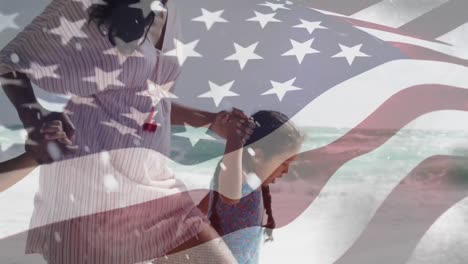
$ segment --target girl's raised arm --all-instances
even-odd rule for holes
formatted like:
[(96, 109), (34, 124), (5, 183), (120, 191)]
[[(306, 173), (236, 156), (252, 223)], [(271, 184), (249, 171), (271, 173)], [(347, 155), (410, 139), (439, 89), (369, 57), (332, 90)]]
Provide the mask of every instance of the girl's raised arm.
[(242, 197), (243, 171), (242, 167), (243, 145), (252, 132), (252, 124), (248, 118), (244, 116), (235, 114), (235, 111), (229, 118), (225, 125), (227, 138), (225, 153), (222, 161), (220, 165), (220, 170), (218, 180), (218, 191), (223, 202), (230, 204), (235, 204), (239, 202)]

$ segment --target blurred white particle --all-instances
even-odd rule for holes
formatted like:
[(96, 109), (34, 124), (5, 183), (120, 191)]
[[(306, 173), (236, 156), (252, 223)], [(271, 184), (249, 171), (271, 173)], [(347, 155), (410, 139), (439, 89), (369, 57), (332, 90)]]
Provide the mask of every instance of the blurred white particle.
[(20, 137), (22, 141), (26, 141), (28, 136), (28, 134), (27, 130), (20, 130), (19, 133), (19, 137)]
[(188, 254), (186, 254), (186, 258), (189, 259), (190, 259)]
[(111, 191), (116, 191), (118, 189), (119, 185), (118, 181), (116, 180), (114, 176), (110, 174), (106, 174), (104, 177), (104, 185), (108, 191), (113, 192)]
[(253, 157), (255, 156), (255, 151), (251, 148), (249, 147), (247, 150), (249, 154)]
[(62, 154), (62, 153), (57, 143), (53, 141), (49, 142), (48, 141), (47, 148), (48, 152), (51, 158), (55, 161), (59, 160), (61, 158)]
[(137, 146), (139, 146), (141, 144), (139, 139), (135, 138), (133, 141), (133, 143)]
[(152, 11), (156, 11), (157, 12), (164, 11), (164, 7), (163, 7), (161, 2), (159, 1), (152, 1), (151, 5), (150, 7)]
[(101, 162), (105, 165), (109, 165), (110, 160), (110, 156), (108, 151), (104, 151), (102, 152), (101, 152), (99, 156), (100, 156), (100, 158)]
[(246, 182), (250, 187), (251, 189), (256, 190), (262, 183), (261, 179), (256, 175), (258, 174), (252, 173), (247, 173), (249, 174), (244, 174), (246, 177)]
[(90, 150), (89, 146), (86, 145), (84, 148), (85, 153), (86, 152), (90, 152)]
[(69, 197), (71, 201), (71, 202), (75, 202), (75, 198), (73, 194), (71, 192), (69, 196)]
[(226, 171), (227, 168), (226, 167), (224, 163), (222, 161), (220, 164), (220, 168), (224, 171)]
[(141, 235), (139, 230), (135, 229), (134, 232), (137, 237), (140, 237)]
[(56, 242), (59, 243), (61, 242), (61, 238), (60, 234), (56, 231), (54, 233), (54, 237)]
[(20, 60), (18, 55), (16, 53), (12, 53), (10, 56), (11, 61), (16, 64), (19, 63)]
[(164, 257), (167, 261), (168, 257), (166, 254)]
[(255, 123), (257, 127), (261, 127), (260, 123), (257, 121), (255, 121)]
[(41, 115), (38, 111), (37, 115), (37, 119), (40, 120), (41, 119)]
[(80, 43), (76, 43), (75, 48), (80, 51), (82, 50), (82, 45)]

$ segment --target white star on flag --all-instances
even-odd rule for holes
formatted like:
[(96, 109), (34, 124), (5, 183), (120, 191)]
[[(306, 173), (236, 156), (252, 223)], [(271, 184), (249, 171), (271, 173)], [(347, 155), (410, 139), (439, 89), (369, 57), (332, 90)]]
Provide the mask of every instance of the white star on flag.
[(211, 98), (213, 99), (216, 106), (217, 107), (218, 107), (220, 103), (225, 97), (232, 96), (239, 96), (239, 95), (229, 90), (232, 88), (234, 81), (229, 82), (223, 85), (219, 85), (209, 81), (210, 91), (198, 96), (200, 98)]
[(201, 22), (205, 23), (207, 30), (211, 30), (209, 29), (217, 22), (224, 23), (228, 22), (228, 21), (221, 17), (221, 16), (224, 11), (225, 10), (214, 11), (216, 12), (211, 12), (203, 8), (202, 9), (202, 16), (197, 17), (191, 20), (194, 21)]
[(339, 44), (341, 50), (342, 51), (332, 56), (332, 58), (338, 58), (342, 57), (346, 58), (347, 61), (351, 66), (354, 61), (356, 57), (369, 57), (371, 56), (360, 51), (362, 44), (359, 44), (355, 46), (351, 47), (346, 46), (341, 44)]
[(136, 3), (129, 5), (129, 7), (139, 9), (143, 12), (144, 17), (147, 17), (152, 11), (157, 12), (164, 11), (165, 9), (160, 1), (154, 0), (139, 0), (138, 3)]
[(161, 3), (163, 2), (157, 1), (153, 1), (151, 5), (151, 10), (156, 13), (161, 12), (167, 12), (167, 11), (166, 7)]
[(299, 90), (303, 89), (298, 87), (293, 86), (293, 84), (296, 79), (295, 76), (294, 78), (290, 80), (283, 83), (272, 81), (270, 81), (273, 87), (269, 90), (263, 93), (262, 95), (276, 94), (277, 95), (280, 102), (281, 102), (287, 92)]
[(140, 95), (147, 96), (147, 95), (151, 96), (152, 104), (154, 107), (158, 104), (161, 99), (166, 98), (179, 98), (168, 90), (173, 86), (174, 82), (170, 82), (161, 85), (154, 82), (150, 80), (147, 80), (148, 89), (145, 91), (137, 93)]
[(95, 67), (95, 76), (92, 76), (83, 78), (83, 81), (95, 83), (100, 91), (104, 91), (108, 86), (120, 86), (124, 88), (125, 84), (119, 80), (118, 79), (118, 75), (119, 76), (122, 70), (120, 69), (115, 70), (111, 72), (106, 72), (99, 68), (100, 67)]
[(19, 14), (20, 13), (17, 13), (9, 15), (5, 15), (1, 13), (0, 14), (0, 32), (1, 32), (8, 28), (12, 28), (16, 29), (20, 27), (14, 21)]
[(142, 138), (137, 134), (136, 135), (137, 130), (134, 128), (129, 127), (122, 124), (112, 119), (111, 118), (110, 122), (105, 121), (101, 123), (107, 126), (111, 127), (117, 130), (122, 135), (130, 135), (138, 138)]
[(103, 52), (105, 53), (102, 54), (108, 55), (112, 55), (117, 57), (120, 65), (123, 65), (126, 61), (128, 59), (131, 57), (140, 58), (144, 58), (144, 55), (140, 52), (138, 50), (134, 50), (131, 54), (127, 55), (121, 53), (117, 48), (113, 47)]
[[(122, 114), (121, 115), (133, 120), (141, 127), (144, 123), (149, 113), (150, 112), (146, 112), (146, 113), (140, 111), (133, 107), (130, 107), (130, 113), (126, 113)], [(157, 111), (155, 111), (155, 116), (157, 113)]]
[(322, 21), (317, 21), (313, 22), (301, 19), (300, 18), (301, 23), (292, 27), (297, 28), (303, 28), (307, 30), (309, 34), (311, 34), (317, 29), (328, 29), (325, 27), (321, 26)]
[(236, 43), (234, 43), (235, 53), (232, 55), (225, 58), (225, 60), (237, 60), (239, 63), (241, 70), (243, 69), (249, 60), (259, 59), (263, 59), (262, 57), (254, 53), (255, 50), (259, 42), (257, 42), (247, 47), (243, 47)]
[(298, 61), (300, 65), (307, 54), (319, 53), (319, 51), (312, 48), (311, 46), (314, 40), (313, 38), (309, 40), (301, 43), (294, 40), (290, 39), (293, 48), (281, 55), (284, 56), (296, 56), (296, 57)]
[(38, 63), (33, 62), (32, 61), (31, 66), (29, 69), (25, 69), (24, 72), (29, 74), (33, 76), (35, 80), (40, 80), (43, 78), (53, 78), (58, 79), (61, 77), (54, 72), (59, 68), (59, 65), (55, 65), (43, 66), (38, 64)]
[(182, 66), (185, 61), (190, 57), (202, 57), (201, 53), (196, 52), (195, 49), (199, 41), (200, 40), (196, 40), (189, 43), (185, 44), (180, 41), (176, 39), (174, 41), (175, 47), (176, 48), (172, 50), (165, 53), (165, 55), (170, 56), (176, 56), (178, 60), (180, 66)]
[(286, 8), (284, 4), (277, 4), (269, 2), (266, 2), (262, 4), (258, 4), (264, 6), (269, 7), (274, 11), (279, 10), (277, 9), (282, 9), (289, 10), (291, 9), (287, 7)]
[(216, 140), (215, 138), (207, 134), (210, 124), (200, 127), (194, 127), (184, 122), (184, 126), (186, 131), (183, 132), (173, 133), (178, 136), (188, 138), (193, 148), (199, 141), (203, 139), (210, 140)]
[(248, 19), (245, 21), (250, 21), (259, 22), (261, 27), (262, 28), (263, 28), (270, 22), (281, 22), (281, 21), (273, 17), (277, 14), (275, 13), (264, 14), (256, 11), (254, 11), (254, 12), (256, 16)]
[(76, 21), (73, 22), (64, 17), (60, 17), (60, 26), (52, 29), (49, 32), (53, 34), (58, 35), (61, 39), (63, 45), (67, 45), (73, 38), (88, 38), (88, 36), (80, 29), (88, 22), (84, 19)]

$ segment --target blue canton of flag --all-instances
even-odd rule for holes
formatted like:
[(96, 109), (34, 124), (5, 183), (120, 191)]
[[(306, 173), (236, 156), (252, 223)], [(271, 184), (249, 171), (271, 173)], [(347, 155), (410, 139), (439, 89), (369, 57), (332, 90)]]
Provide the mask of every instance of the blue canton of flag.
[[(198, 108), (216, 111), (236, 107), (250, 113), (260, 110), (278, 110), (291, 117), (324, 92), (342, 82), (389, 61), (407, 58), (400, 50), (354, 27), (345, 21), (290, 2), (248, 1), (181, 1), (178, 5), (183, 39), (176, 40), (178, 44), (183, 46), (185, 53), (178, 59), (182, 63), (182, 72), (176, 84), (175, 93), (178, 97), (177, 102)], [(191, 134), (196, 140), (189, 143), (188, 134), (180, 134), (185, 128), (174, 128), (173, 142), (177, 150), (173, 153), (182, 163), (193, 164), (221, 155), (224, 147), (207, 140), (198, 140), (202, 131), (198, 131)], [(215, 147), (218, 151), (208, 154), (204, 152), (202, 157), (200, 151)], [(186, 158), (179, 159), (185, 152)]]

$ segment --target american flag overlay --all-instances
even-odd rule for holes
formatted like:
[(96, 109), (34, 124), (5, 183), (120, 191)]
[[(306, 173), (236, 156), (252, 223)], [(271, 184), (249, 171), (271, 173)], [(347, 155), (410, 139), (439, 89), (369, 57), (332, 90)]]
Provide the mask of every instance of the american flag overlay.
[[(343, 264), (450, 263), (468, 263), (468, 199), (468, 0), (202, 0), (198, 1), (176, 0), (161, 1), (141, 0), (76, 0), (0, 1), (0, 68), (1, 82), (0, 151), (0, 263), (332, 263)], [(229, 206), (219, 199), (218, 178), (230, 169), (225, 152), (231, 142), (215, 131), (216, 116), (235, 107), (248, 116), (256, 116), (262, 110), (279, 112), (286, 118), (279, 127), (258, 138), (259, 145), (245, 145), (242, 149), (241, 199)], [(74, 136), (69, 139), (78, 150), (64, 155), (63, 141), (56, 140), (37, 155), (44, 142), (36, 125), (60, 119), (66, 131), (68, 122), (74, 126)], [(91, 9), (110, 5), (123, 30), (112, 44), (112, 26), (103, 31), (89, 17)], [(256, 118), (253, 136), (276, 123), (271, 117), (265, 121)], [(31, 84), (37, 102), (32, 102), (24, 85)], [(149, 17), (155, 17), (147, 31), (140, 26)], [(279, 170), (282, 176), (271, 183), (267, 179)], [(36, 160), (24, 161), (32, 152)], [(218, 129), (230, 131), (227, 124)]]

